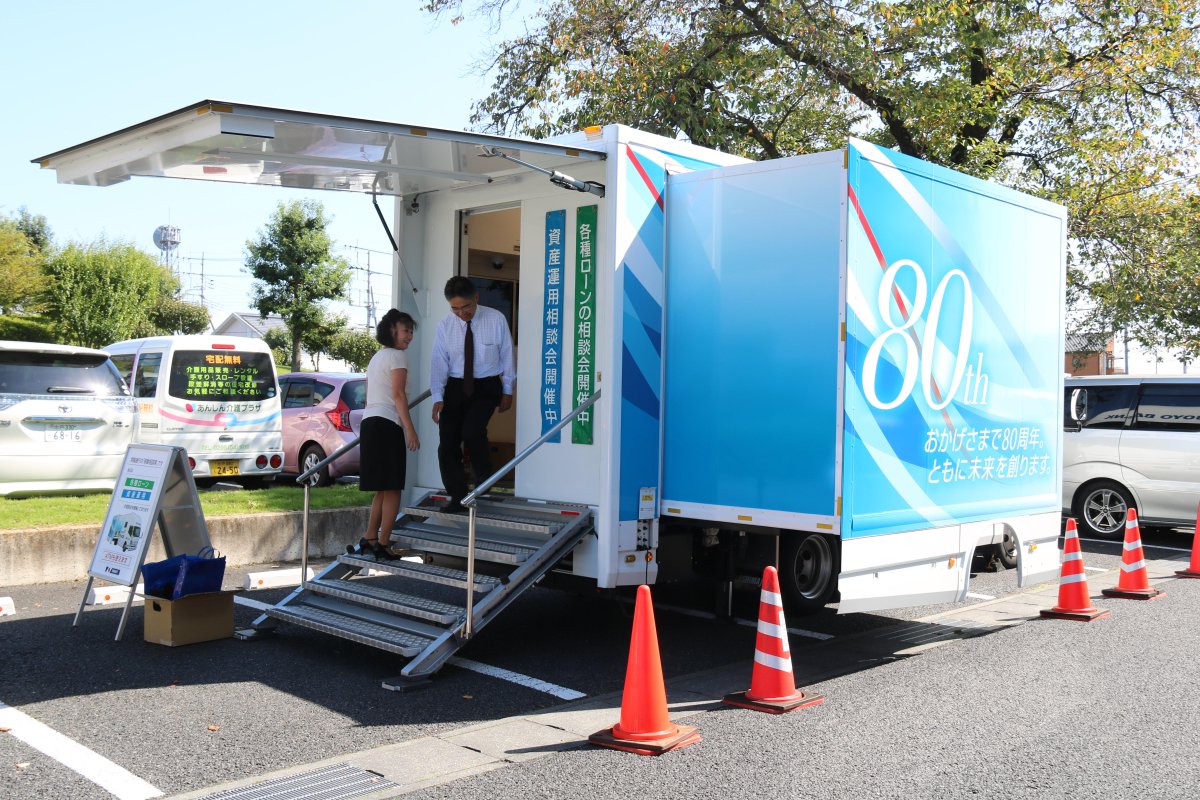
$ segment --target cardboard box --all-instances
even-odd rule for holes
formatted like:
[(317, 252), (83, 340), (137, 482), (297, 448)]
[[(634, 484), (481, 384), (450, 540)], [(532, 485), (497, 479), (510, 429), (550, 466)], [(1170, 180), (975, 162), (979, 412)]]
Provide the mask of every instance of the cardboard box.
[(144, 639), (148, 642), (170, 646), (177, 646), (233, 637), (233, 591), (223, 591), (185, 596), (173, 601), (155, 597), (146, 597), (144, 609)]

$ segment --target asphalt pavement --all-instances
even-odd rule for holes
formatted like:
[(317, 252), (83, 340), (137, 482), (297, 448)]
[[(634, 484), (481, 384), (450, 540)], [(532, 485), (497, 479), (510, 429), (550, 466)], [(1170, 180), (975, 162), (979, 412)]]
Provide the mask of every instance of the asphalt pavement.
[[(617, 721), (630, 626), (629, 593), (577, 596), (535, 588), (490, 627), (426, 690), (398, 695), (379, 689), (380, 680), (397, 674), (402, 663), (390, 655), (292, 627), (263, 642), (222, 641), (171, 649), (141, 641), (140, 609), (135, 608), (124, 642), (113, 642), (120, 608), (88, 608), (78, 629), (70, 626), (84, 583), (12, 588), (18, 614), (0, 620), (0, 701), (170, 796), (202, 797), (225, 788), (333, 762), (376, 763), (383, 772), (421, 748), (455, 741), (480, 754), (478, 767), (425, 783), (391, 775), (410, 797), (569, 797), (587, 793), (603, 798), (676, 796), (903, 797), (1194, 797), (1200, 774), (1195, 725), (1200, 582), (1167, 580), (1167, 597), (1153, 601), (1102, 600), (1113, 616), (1085, 625), (993, 613), (1003, 623), (970, 629), (964, 615), (939, 624), (939, 615), (1013, 607), (1014, 572), (975, 574), (973, 604), (841, 616), (830, 612), (790, 620), (796, 672), (829, 698), (824, 705), (777, 717), (715, 706), (710, 699), (748, 683), (754, 628), (709, 618), (717, 599), (693, 587), (655, 587), (656, 615), (669, 696), (704, 735), (700, 744), (653, 759), (590, 748), (566, 718), (591, 710), (597, 727)], [(0, 798), (106, 798), (110, 794), (22, 740), (0, 734)], [(1091, 577), (1112, 582), (1121, 544), (1084, 543)], [(483, 758), (492, 745), (470, 738), (491, 726), (530, 732), (498, 758)], [(954, 633), (924, 645), (899, 644), (882, 650), (863, 645), (925, 628)], [(1148, 535), (1147, 557), (1186, 559), (1190, 538), (1163, 536), (1154, 541), (1175, 550), (1155, 550)], [(514, 673), (585, 696), (571, 703), (539, 686), (512, 681)], [(752, 608), (758, 595), (749, 588), (736, 593), (735, 612)], [(273, 602), (284, 590), (243, 593), (252, 602)], [(248, 624), (255, 610), (237, 606), (238, 625)], [(1042, 597), (1023, 597), (1031, 615)]]

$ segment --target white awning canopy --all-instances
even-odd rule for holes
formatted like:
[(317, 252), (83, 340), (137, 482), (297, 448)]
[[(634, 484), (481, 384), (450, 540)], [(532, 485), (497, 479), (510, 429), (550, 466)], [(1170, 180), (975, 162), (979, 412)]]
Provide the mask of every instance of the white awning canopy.
[(207, 100), (145, 122), (33, 160), (42, 167), (55, 170), (59, 183), (105, 186), (128, 180), (132, 176), (154, 176), (396, 195), (406, 195), (485, 183), (526, 170), (504, 159), (484, 154), (484, 147), (494, 147), (514, 157), (547, 170), (568, 169), (582, 161), (603, 160), (605, 153), (528, 140)]

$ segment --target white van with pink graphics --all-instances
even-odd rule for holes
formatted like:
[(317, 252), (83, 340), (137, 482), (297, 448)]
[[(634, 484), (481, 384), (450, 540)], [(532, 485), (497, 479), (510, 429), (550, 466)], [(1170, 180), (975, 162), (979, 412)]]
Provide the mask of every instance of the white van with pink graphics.
[(130, 386), (138, 409), (134, 442), (182, 446), (187, 450), (189, 464), (199, 485), (210, 484), (219, 480), (237, 482), (248, 487), (261, 486), (273, 480), (282, 466), (282, 417), (276, 372), (269, 346), (258, 338), (209, 335), (177, 335), (129, 340), (106, 345), (105, 349)]

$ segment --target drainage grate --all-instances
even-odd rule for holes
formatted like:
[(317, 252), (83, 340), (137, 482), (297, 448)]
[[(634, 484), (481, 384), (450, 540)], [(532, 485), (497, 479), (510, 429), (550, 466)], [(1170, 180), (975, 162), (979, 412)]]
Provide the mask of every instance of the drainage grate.
[(388, 788), (397, 788), (397, 784), (392, 783), (376, 773), (346, 764), (333, 766), (264, 782), (240, 789), (224, 791), (206, 796), (203, 800), (339, 800), (358, 797)]
[(1001, 625), (993, 625), (983, 622), (964, 618), (938, 622), (912, 622), (881, 633), (878, 638), (898, 640), (906, 644), (917, 645), (960, 638), (967, 638), (990, 633), (1005, 627)]

